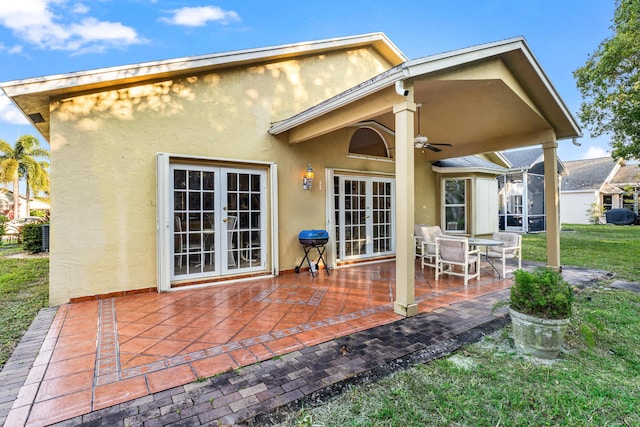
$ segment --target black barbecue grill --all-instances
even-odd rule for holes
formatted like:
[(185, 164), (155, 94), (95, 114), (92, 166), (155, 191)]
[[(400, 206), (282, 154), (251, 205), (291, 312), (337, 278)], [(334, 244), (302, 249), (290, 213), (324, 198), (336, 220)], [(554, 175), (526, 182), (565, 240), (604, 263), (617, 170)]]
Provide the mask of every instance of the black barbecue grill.
[(300, 264), (295, 267), (295, 272), (299, 273), (301, 268), (306, 261), (312, 276), (315, 277), (315, 269), (312, 267), (312, 263), (309, 257), (309, 253), (313, 248), (317, 251), (319, 258), (315, 265), (319, 266), (321, 260), (328, 275), (330, 272), (323, 257), (326, 249), (326, 244), (329, 240), (329, 236), (327, 230), (304, 230), (299, 233), (298, 238), (300, 243), (303, 247), (305, 254)]

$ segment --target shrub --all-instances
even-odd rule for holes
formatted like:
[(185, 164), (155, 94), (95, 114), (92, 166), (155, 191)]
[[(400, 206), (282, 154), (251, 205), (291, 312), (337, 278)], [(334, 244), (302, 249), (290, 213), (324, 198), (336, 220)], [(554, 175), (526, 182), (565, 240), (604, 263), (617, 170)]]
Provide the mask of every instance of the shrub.
[(6, 227), (5, 223), (9, 221), (9, 219), (4, 215), (0, 215), (0, 242), (6, 231)]
[(23, 226), (21, 231), (24, 250), (32, 253), (36, 253), (42, 251), (42, 224), (32, 223), (30, 224), (26, 224)]
[(510, 308), (520, 313), (537, 317), (551, 319), (563, 319), (571, 316), (573, 299), (573, 293), (571, 287), (562, 277), (560, 273), (547, 267), (540, 267), (532, 271), (518, 270), (514, 271), (514, 284), (511, 288), (510, 299)]

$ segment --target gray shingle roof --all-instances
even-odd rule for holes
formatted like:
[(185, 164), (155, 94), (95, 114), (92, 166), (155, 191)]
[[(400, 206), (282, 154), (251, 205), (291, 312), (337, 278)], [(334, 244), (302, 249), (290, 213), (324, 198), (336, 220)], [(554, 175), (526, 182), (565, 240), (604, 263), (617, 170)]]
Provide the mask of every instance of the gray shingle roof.
[(565, 191), (588, 190), (597, 190), (601, 187), (616, 165), (616, 162), (610, 157), (602, 157), (604, 158), (587, 159), (563, 162), (569, 174), (562, 178), (561, 190)]
[(440, 160), (434, 163), (432, 166), (446, 168), (472, 168), (491, 169), (497, 171), (507, 172), (507, 169), (501, 166), (477, 156), (464, 156), (462, 157), (452, 158)]
[(534, 148), (532, 149), (521, 150), (513, 151), (506, 151), (502, 153), (512, 165), (512, 168), (516, 169), (520, 169), (524, 168), (527, 169), (531, 168), (534, 164), (538, 160), (542, 161), (543, 152), (542, 148)]
[(611, 181), (612, 184), (629, 184), (636, 183), (640, 182), (640, 165), (636, 164), (627, 164), (622, 166), (615, 175)]

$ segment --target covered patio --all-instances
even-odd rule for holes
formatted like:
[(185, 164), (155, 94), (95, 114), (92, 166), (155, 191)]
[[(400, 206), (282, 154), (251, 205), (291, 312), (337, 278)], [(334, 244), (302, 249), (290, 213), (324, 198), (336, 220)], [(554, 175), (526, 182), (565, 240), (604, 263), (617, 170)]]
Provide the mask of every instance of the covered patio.
[[(65, 420), (200, 380), (382, 325), (402, 321), (403, 317), (394, 313), (396, 265), (393, 260), (333, 270), (329, 276), (323, 269), (313, 279), (308, 271), (198, 289), (190, 289), (161, 294), (149, 293), (97, 300), (60, 306), (34, 363), (7, 418), (7, 425), (41, 426)], [(471, 300), (508, 288), (512, 280), (498, 280), (486, 270), (479, 281), (473, 280), (466, 288), (458, 278), (445, 278), (435, 281), (433, 269), (415, 267), (416, 299), (420, 313), (432, 312), (467, 300)]]

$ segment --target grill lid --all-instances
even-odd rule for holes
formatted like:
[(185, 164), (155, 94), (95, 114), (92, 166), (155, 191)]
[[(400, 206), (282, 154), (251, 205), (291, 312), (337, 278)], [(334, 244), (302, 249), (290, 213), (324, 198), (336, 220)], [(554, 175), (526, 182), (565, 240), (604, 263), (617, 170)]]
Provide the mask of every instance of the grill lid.
[(301, 244), (306, 244), (310, 245), (319, 244), (324, 244), (328, 242), (329, 236), (328, 232), (325, 230), (303, 230), (299, 233), (298, 237)]

